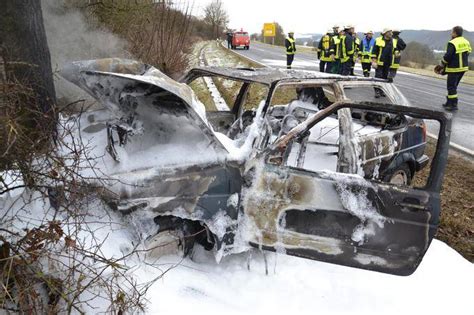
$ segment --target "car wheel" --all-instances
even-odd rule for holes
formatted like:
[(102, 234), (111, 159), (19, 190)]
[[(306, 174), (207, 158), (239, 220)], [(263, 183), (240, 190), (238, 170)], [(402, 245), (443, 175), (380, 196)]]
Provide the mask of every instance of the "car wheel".
[(407, 163), (403, 163), (398, 166), (387, 174), (385, 175), (384, 180), (384, 181), (397, 185), (403, 185), (407, 186), (411, 184), (412, 176), (410, 168)]
[(154, 219), (157, 224), (158, 224), (159, 228), (158, 232), (145, 240), (145, 245), (147, 252), (147, 257), (152, 258), (157, 258), (168, 255), (177, 255), (181, 257), (185, 257), (191, 253), (195, 242), (195, 236), (190, 225), (184, 220), (177, 218), (176, 219), (167, 217)]
[(158, 258), (163, 256), (172, 255), (176, 255), (180, 257), (184, 257), (187, 255), (185, 247), (186, 242), (181, 231), (175, 230), (168, 230), (164, 231), (161, 231), (146, 240), (145, 244), (147, 252), (147, 257), (152, 258)]

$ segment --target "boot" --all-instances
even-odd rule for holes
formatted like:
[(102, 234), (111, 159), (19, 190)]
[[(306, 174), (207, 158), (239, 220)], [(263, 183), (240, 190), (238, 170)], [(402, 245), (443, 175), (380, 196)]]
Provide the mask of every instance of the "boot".
[(447, 98), (447, 102), (442, 106), (446, 109), (444, 110), (453, 111), (459, 110), (458, 109), (458, 98), (452, 99)]

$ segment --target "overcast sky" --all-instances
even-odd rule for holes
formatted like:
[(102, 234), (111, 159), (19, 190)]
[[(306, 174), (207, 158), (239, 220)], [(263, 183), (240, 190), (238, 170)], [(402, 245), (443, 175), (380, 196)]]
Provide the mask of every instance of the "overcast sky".
[[(474, 16), (473, 1), (462, 0), (447, 2), (404, 0), (383, 1), (367, 2), (354, 0), (350, 1), (344, 0), (333, 1), (297, 0), (278, 1), (274, 0), (222, 0), (230, 18), (230, 27), (236, 29), (242, 28), (252, 33), (261, 31), (264, 22), (271, 22), (275, 21), (281, 24), (286, 32), (291, 29), (296, 33), (323, 33), (334, 24), (354, 24), (357, 31), (363, 32), (368, 30), (379, 31), (386, 27), (405, 29), (416, 29), (447, 30), (458, 24), (469, 30), (474, 31)], [(195, 13), (202, 14), (202, 8), (212, 0), (194, 0)], [(323, 4), (329, 4), (329, 7), (323, 7)], [(383, 11), (389, 12), (383, 15)]]

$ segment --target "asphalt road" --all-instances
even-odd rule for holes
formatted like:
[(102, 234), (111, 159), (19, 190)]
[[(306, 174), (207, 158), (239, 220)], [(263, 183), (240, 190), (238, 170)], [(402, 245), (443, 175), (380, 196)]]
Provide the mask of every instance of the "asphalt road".
[[(412, 105), (423, 108), (443, 110), (440, 104), (444, 103), (446, 96), (446, 80), (400, 72), (395, 79), (395, 83)], [(453, 128), (451, 136), (451, 144), (460, 146), (474, 152), (474, 85), (470, 85), (461, 83), (458, 88), (459, 102), (459, 110), (454, 113), (453, 122)], [(263, 64), (271, 67), (286, 68), (286, 57), (283, 47), (271, 46), (255, 42), (253, 42), (249, 50), (236, 50), (237, 53)], [(319, 66), (315, 53), (297, 51), (293, 65), (294, 69), (316, 70), (319, 71)], [(435, 134), (435, 129), (430, 131)], [(361, 70), (357, 71), (361, 75)]]

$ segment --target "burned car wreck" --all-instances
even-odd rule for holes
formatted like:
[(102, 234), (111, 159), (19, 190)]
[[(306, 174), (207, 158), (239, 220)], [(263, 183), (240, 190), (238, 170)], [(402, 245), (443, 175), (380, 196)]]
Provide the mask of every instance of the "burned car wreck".
[[(104, 105), (105, 109), (82, 114), (80, 136), (95, 144), (96, 155), (101, 157), (101, 171), (115, 180), (106, 188), (113, 192), (106, 202), (125, 216), (134, 216), (143, 221), (156, 223), (155, 228), (147, 237), (148, 248), (179, 247), (186, 255), (197, 242), (209, 250), (215, 250), (217, 260), (225, 255), (246, 250), (250, 246), (337, 264), (399, 275), (409, 275), (416, 270), (437, 230), (440, 210), (440, 190), (446, 161), (450, 132), (450, 116), (444, 113), (411, 107), (394, 85), (380, 80), (308, 72), (265, 69), (198, 68), (190, 70), (178, 83), (150, 66), (121, 58), (74, 62), (63, 70), (62, 76), (86, 91)], [(238, 82), (238, 90), (228, 111), (207, 111), (189, 86), (204, 77)], [(427, 142), (425, 120), (437, 122), (439, 131), (434, 157), (424, 155)], [(429, 173), (423, 187), (412, 187), (411, 180), (429, 163)], [(372, 101), (374, 88), (383, 90), (387, 96), (383, 103)], [(262, 96), (253, 106), (249, 100), (257, 94)], [(255, 85), (261, 87), (256, 94)]]

